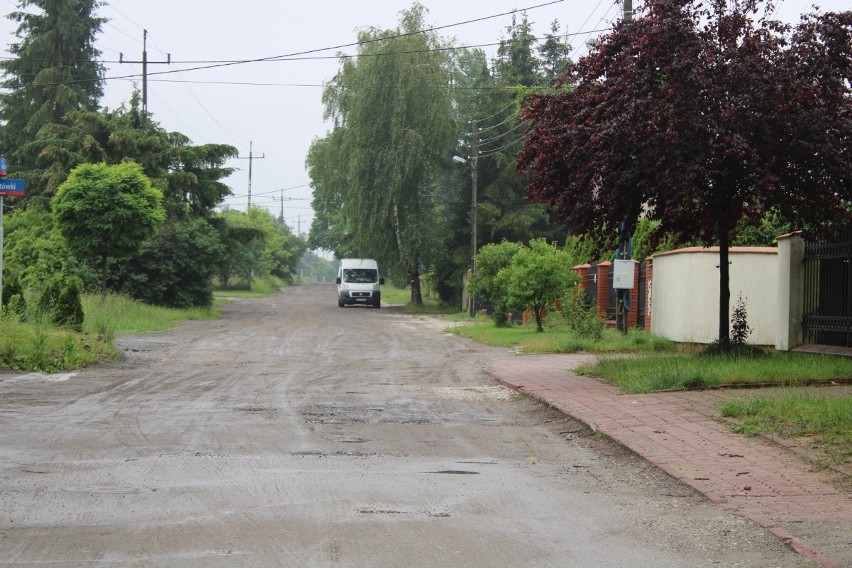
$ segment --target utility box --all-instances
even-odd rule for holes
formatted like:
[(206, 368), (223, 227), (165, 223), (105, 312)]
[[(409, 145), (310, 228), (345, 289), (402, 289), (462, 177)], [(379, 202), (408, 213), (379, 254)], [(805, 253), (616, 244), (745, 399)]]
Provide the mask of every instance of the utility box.
[(613, 289), (633, 289), (634, 285), (634, 276), (636, 263), (632, 260), (622, 260), (616, 259), (613, 263)]

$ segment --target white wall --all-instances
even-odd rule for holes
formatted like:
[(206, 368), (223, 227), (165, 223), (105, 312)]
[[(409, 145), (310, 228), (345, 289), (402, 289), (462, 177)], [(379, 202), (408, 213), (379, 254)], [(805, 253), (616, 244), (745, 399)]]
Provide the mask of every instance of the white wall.
[[(653, 259), (653, 285), (651, 333), (679, 342), (712, 343), (718, 339), (719, 312), (719, 258), (718, 247), (692, 247), (655, 255)], [(745, 301), (748, 325), (753, 329), (746, 342), (757, 345), (775, 345), (779, 321), (778, 249), (773, 247), (731, 247), (730, 252), (730, 314), (732, 314), (740, 293)]]

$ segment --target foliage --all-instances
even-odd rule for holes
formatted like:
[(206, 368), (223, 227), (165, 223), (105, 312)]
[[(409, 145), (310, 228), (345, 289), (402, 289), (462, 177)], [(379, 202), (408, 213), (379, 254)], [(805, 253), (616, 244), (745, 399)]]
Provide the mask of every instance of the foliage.
[(304, 282), (334, 282), (337, 272), (334, 264), (310, 251), (305, 251), (299, 261), (297, 268), (300, 280)]
[(64, 277), (59, 274), (50, 279), (42, 289), (37, 304), (37, 313), (35, 317), (50, 324), (78, 331), (82, 331), (84, 316), (81, 298), (82, 294), (81, 285), (79, 279), (75, 277)]
[(745, 301), (740, 294), (735, 305), (731, 320), (731, 342), (735, 345), (745, 345), (748, 336), (753, 332), (747, 321), (748, 316)]
[(151, 187), (149, 179), (142, 173), (141, 166), (131, 161), (113, 166), (102, 164), (84, 164), (74, 169), (67, 180), (58, 189), (52, 201), (53, 214), (67, 245), (77, 257), (99, 265), (101, 270), (101, 293), (106, 294), (107, 262), (110, 257), (119, 258), (130, 256), (139, 251), (145, 239), (153, 234), (164, 217), (161, 192)]
[(533, 178), (528, 191), (533, 200), (548, 204), (558, 220), (577, 232), (639, 218), (640, 213), (659, 223), (657, 234), (671, 234), (677, 243), (693, 240), (720, 246), (719, 342), (724, 348), (729, 342), (729, 283), (728, 250), (741, 219), (755, 225), (767, 210), (777, 210), (781, 218), (797, 224), (842, 217), (851, 198), (852, 119), (849, 74), (852, 63), (852, 12), (808, 16), (794, 29), (768, 20), (773, 4), (750, 0), (732, 4), (723, 0), (655, 0), (645, 4), (643, 16), (621, 24), (596, 42), (588, 55), (570, 66), (564, 82), (572, 86), (558, 95), (530, 95), (522, 116), (533, 123), (518, 159), (519, 168)]
[(852, 360), (842, 357), (780, 352), (762, 357), (745, 357), (727, 354), (713, 357), (712, 364), (704, 357), (685, 354), (658, 355), (634, 358), (607, 358), (576, 369), (579, 373), (603, 378), (618, 385), (626, 392), (640, 393), (664, 390), (688, 390), (712, 388), (728, 385), (759, 385), (768, 384), (793, 386), (811, 382), (830, 382), (837, 379), (852, 376)]
[[(43, 284), (56, 274), (72, 275), (81, 278), (84, 286), (96, 282), (94, 274), (72, 256), (50, 212), (31, 204), (18, 207), (9, 215), (4, 216), (4, 288), (7, 281), (18, 281), (21, 294), (31, 289), (37, 296)], [(8, 296), (4, 290), (4, 301)]]
[[(584, 289), (577, 284), (569, 292), (563, 300), (559, 318), (566, 328), (579, 338), (595, 341), (602, 340), (606, 326), (605, 322), (598, 312), (597, 307), (590, 302)], [(556, 321), (552, 322), (549, 316), (548, 321), (548, 327), (557, 325)]]
[(521, 247), (512, 257), (508, 266), (500, 270), (495, 279), (497, 289), (505, 293), (505, 304), (509, 309), (522, 311), (529, 310), (534, 314), (537, 330), (542, 333), (544, 312), (547, 307), (553, 305), (556, 300), (565, 297), (571, 286), (576, 283), (578, 276), (572, 271), (565, 252), (541, 239), (537, 239), (530, 242), (528, 247)]
[[(392, 30), (367, 29), (359, 33), (358, 56), (342, 58), (340, 69), (323, 93), (326, 114), (335, 124), (330, 134), (313, 145), (308, 157), (309, 172), (316, 191), (314, 205), (319, 212), (311, 228), (324, 221), (338, 227), (333, 236), (350, 240), (346, 244), (360, 256), (376, 258), (396, 281), (401, 274), (411, 284), (412, 303), (422, 303), (419, 285), (421, 267), (430, 263), (441, 234), (432, 189), (435, 172), (446, 167), (444, 156), (453, 141), (452, 104), (447, 83), (450, 73), (448, 55), (443, 41), (434, 33), (426, 31), (425, 9), (417, 3), (402, 13), (399, 28)], [(375, 55), (393, 53), (391, 57)]]
[(216, 229), (204, 219), (168, 222), (161, 226), (155, 235), (145, 241), (139, 254), (111, 263), (109, 289), (153, 305), (175, 308), (208, 307), (213, 303), (212, 279), (217, 273), (217, 264), (222, 257), (224, 249)]
[(270, 275), (289, 282), (295, 277), (299, 261), (306, 248), (305, 242), (292, 234), (286, 224), (276, 222), (272, 214), (263, 208), (253, 207), (245, 213), (229, 209), (225, 210), (216, 218), (224, 249), (221, 261), (217, 264), (220, 283), (226, 289), (233, 276), (240, 278), (250, 286), (252, 279), (256, 276)]
[(34, 165), (35, 156), (18, 151), (46, 125), (60, 122), (67, 113), (74, 110), (95, 108), (102, 94), (103, 66), (99, 61), (100, 51), (95, 48), (95, 40), (105, 20), (94, 15), (95, 9), (101, 5), (97, 0), (23, 0), (19, 2), (20, 9), (8, 16), (19, 24), (15, 34), (20, 41), (10, 45), (9, 50), (13, 57), (0, 62), (0, 67), (6, 75), (0, 100), (0, 154), (10, 157), (10, 169), (28, 180), (28, 199), (40, 193), (42, 188), (36, 179), (24, 173)]
[(478, 251), (476, 258), (477, 271), (474, 285), (480, 300), (493, 303), (493, 316), (495, 324), (499, 327), (506, 326), (508, 322), (507, 292), (504, 287), (507, 281), (496, 278), (501, 270), (508, 268), (514, 256), (524, 246), (519, 243), (510, 242), (505, 240), (497, 244), (487, 244)]

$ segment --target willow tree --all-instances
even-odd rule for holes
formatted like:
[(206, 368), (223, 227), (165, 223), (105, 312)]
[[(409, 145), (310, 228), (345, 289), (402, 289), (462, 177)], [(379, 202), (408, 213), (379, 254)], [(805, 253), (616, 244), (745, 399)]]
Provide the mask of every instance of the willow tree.
[(314, 188), (320, 188), (314, 203), (320, 213), (318, 217), (334, 223), (355, 254), (377, 258), (394, 277), (405, 276), (411, 287), (411, 302), (421, 305), (420, 276), (422, 267), (429, 265), (440, 228), (434, 196), (435, 172), (448, 166), (453, 140), (452, 104), (449, 89), (450, 61), (444, 40), (432, 32), (425, 31), (425, 9), (417, 3), (401, 13), (399, 28), (388, 30), (372, 28), (359, 32), (356, 57), (341, 56), (340, 69), (323, 93), (326, 118), (333, 120), (334, 128), (325, 139), (317, 141), (308, 157), (308, 166)]

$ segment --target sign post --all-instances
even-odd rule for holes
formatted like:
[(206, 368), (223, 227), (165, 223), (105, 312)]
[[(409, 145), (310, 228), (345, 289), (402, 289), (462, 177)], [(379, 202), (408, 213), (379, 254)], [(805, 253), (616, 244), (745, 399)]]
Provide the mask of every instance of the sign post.
[(25, 181), (21, 179), (5, 179), (7, 167), (6, 159), (0, 156), (0, 315), (2, 315), (3, 269), (3, 257), (4, 241), (3, 224), (4, 202), (5, 196), (23, 197), (25, 194)]

